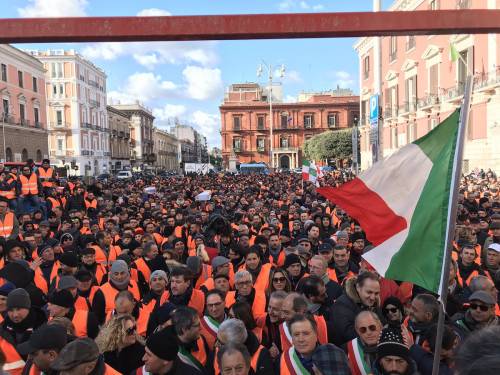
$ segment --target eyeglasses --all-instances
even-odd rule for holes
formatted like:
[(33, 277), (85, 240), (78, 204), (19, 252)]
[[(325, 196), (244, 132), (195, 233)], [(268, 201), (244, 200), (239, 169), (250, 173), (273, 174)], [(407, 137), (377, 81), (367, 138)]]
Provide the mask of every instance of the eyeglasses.
[(490, 308), (489, 306), (474, 304), (476, 303), (471, 303), (469, 307), (473, 310), (477, 310), (478, 308), (483, 312), (485, 312), (489, 310)]
[(286, 281), (286, 278), (284, 277), (273, 277), (273, 282), (275, 282), (282, 283)]
[(359, 330), (361, 334), (365, 334), (368, 330), (371, 332), (375, 332), (377, 330), (377, 326), (375, 325), (370, 325), (367, 327), (359, 327)]
[(137, 326), (133, 325), (135, 326), (130, 327), (125, 330), (126, 335), (130, 336), (135, 335), (137, 328)]
[(221, 301), (222, 302), (218, 302), (211, 304), (206, 304), (207, 308), (212, 308), (221, 306), (223, 302)]
[(398, 312), (399, 311), (398, 308), (394, 307), (395, 308), (385, 308), (385, 311), (388, 312), (393, 313), (393, 314)]

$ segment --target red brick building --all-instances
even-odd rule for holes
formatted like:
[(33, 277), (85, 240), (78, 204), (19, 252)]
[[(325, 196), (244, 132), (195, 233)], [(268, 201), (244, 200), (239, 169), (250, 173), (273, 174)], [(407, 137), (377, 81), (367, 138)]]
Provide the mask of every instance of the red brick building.
[[(293, 103), (283, 103), (273, 95), (273, 168), (297, 168), (301, 166), (302, 160), (302, 146), (304, 141), (319, 133), (329, 130), (343, 129), (351, 127), (359, 116), (359, 96), (353, 96), (349, 90), (340, 90), (324, 93), (299, 95), (298, 101)], [(270, 152), (270, 114), (267, 90), (255, 83), (232, 84), (225, 96), (224, 103), (220, 106), (221, 120), (222, 152), (224, 167), (228, 167), (230, 157), (236, 157), (240, 163), (257, 162), (266, 162), (269, 166)]]

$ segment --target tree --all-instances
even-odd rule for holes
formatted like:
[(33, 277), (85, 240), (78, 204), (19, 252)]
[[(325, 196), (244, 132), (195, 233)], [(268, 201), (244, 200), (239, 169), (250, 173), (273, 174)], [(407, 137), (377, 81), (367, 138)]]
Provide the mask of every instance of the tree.
[(351, 158), (352, 154), (352, 129), (345, 129), (347, 130), (327, 131), (317, 135), (306, 141), (303, 146), (304, 155), (311, 160), (323, 160), (328, 159), (342, 160)]

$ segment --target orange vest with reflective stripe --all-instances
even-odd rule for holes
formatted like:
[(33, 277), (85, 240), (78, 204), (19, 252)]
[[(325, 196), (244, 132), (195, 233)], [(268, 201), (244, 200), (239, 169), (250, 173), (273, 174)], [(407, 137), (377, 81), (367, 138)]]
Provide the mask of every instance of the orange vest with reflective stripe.
[[(10, 190), (0, 191), (0, 196), (3, 197), (8, 200), (16, 198), (16, 194), (15, 187)], [(6, 182), (10, 184), (14, 179), (12, 177)]]
[(39, 167), (41, 168), (38, 168), (38, 173), (42, 183), (43, 188), (44, 187), (53, 187), (54, 185), (54, 183), (48, 180), (52, 178), (53, 174), (53, 170), (50, 166), (46, 171), (43, 167)]
[(88, 201), (90, 200), (85, 199), (85, 205), (86, 209), (92, 208), (97, 209), (97, 200), (95, 199), (91, 200), (93, 201)]
[(14, 214), (11, 212), (7, 212), (4, 216), (4, 221), (0, 220), (0, 237), (3, 237), (8, 238), (12, 233), (14, 225)]
[(36, 173), (32, 173), (28, 179), (26, 176), (22, 175), (19, 177), (21, 184), (21, 196), (25, 196), (29, 194), (34, 195), (38, 195), (38, 181)]
[(144, 278), (147, 282), (149, 282), (151, 274), (151, 271), (144, 258), (141, 257), (134, 261), (135, 265), (136, 263), (137, 269), (138, 271), (143, 274)]
[(88, 297), (86, 298), (82, 296), (78, 296), (75, 302), (74, 306), (75, 310), (85, 311), (89, 311), (91, 308), (95, 294), (99, 289), (100, 288), (96, 286), (92, 286)]
[(13, 345), (6, 340), (2, 337), (0, 337), (0, 349), (3, 353), (5, 357), (5, 364), (3, 365), (3, 369), (7, 374), (14, 375), (20, 375), (25, 365), (25, 363)]
[[(119, 291), (112, 286), (109, 281), (101, 286), (101, 291), (103, 292), (105, 300), (105, 309), (106, 315), (115, 308), (115, 298)], [(139, 288), (137, 284), (132, 278), (129, 282), (129, 286), (128, 289), (132, 294), (137, 301), (141, 300)]]
[[(252, 307), (252, 314), (255, 319), (265, 316), (266, 312), (265, 307), (266, 303), (266, 299), (265, 294), (262, 290), (262, 292), (256, 291)], [(226, 308), (230, 308), (236, 301), (235, 297), (236, 291), (229, 291), (226, 295), (225, 304)]]
[(72, 322), (75, 328), (75, 335), (78, 337), (87, 337), (88, 332), (87, 329), (88, 311), (82, 310), (75, 310), (75, 313), (73, 317)]

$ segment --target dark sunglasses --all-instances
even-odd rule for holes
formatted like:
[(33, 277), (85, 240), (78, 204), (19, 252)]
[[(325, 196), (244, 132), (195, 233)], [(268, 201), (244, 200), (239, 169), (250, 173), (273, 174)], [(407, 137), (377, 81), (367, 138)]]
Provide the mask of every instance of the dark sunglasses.
[(273, 282), (285, 282), (286, 280), (286, 278), (284, 277), (273, 277)]
[(475, 304), (473, 303), (471, 304), (470, 305), (470, 309), (475, 310), (479, 309), (478, 308), (483, 312), (485, 312), (489, 310), (491, 308), (488, 306)]
[(135, 334), (137, 329), (136, 325), (131, 327), (126, 329), (125, 331), (128, 336), (131, 336)]
[(385, 308), (385, 310), (386, 312), (395, 313), (399, 311), (397, 307), (396, 309), (395, 307), (393, 308)]
[(373, 332), (377, 330), (377, 326), (375, 325), (370, 325), (367, 327), (359, 327), (359, 330), (361, 334), (365, 334), (368, 330), (371, 332)]

